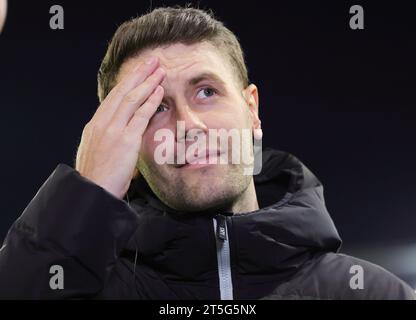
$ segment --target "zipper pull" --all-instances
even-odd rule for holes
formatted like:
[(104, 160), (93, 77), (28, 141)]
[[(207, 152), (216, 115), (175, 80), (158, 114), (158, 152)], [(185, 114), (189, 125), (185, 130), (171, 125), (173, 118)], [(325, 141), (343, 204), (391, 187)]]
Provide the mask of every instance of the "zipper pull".
[(223, 241), (227, 239), (226, 226), (226, 217), (222, 215), (217, 215), (216, 219), (217, 221), (217, 231), (216, 229), (217, 236), (219, 239)]

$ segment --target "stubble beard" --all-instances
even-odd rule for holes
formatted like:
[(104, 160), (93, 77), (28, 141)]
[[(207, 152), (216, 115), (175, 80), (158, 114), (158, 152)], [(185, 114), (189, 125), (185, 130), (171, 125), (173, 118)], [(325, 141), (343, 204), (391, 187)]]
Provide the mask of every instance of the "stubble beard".
[(223, 211), (231, 211), (233, 206), (242, 197), (250, 184), (253, 176), (243, 175), (244, 166), (240, 164), (218, 164), (191, 170), (195, 172), (184, 172), (185, 169), (180, 169), (167, 165), (159, 165), (151, 161), (146, 161), (139, 156), (138, 166), (141, 173), (155, 195), (166, 205), (176, 210), (184, 213), (189, 212), (210, 211), (214, 210)]

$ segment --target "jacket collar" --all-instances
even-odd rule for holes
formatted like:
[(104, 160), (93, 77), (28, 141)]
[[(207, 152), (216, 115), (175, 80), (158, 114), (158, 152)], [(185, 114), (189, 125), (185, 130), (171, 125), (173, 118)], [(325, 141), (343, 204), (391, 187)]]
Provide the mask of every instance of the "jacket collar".
[(320, 252), (337, 251), (341, 245), (341, 240), (325, 206), (322, 186), (319, 180), (295, 157), (287, 153), (266, 148), (263, 152), (263, 165), (262, 172), (254, 178), (260, 209), (252, 212), (233, 215), (226, 212), (210, 212), (190, 214), (182, 214), (164, 205), (152, 192), (142, 177), (133, 181), (129, 191), (130, 204), (138, 215), (138, 227), (129, 244), (130, 249), (136, 248), (142, 260), (169, 279), (201, 281), (217, 276), (216, 241), (213, 224), (213, 217), (218, 214), (226, 215), (228, 228), (233, 267), (234, 272), (241, 275), (249, 275), (254, 282), (266, 281), (266, 277), (271, 274), (284, 277), (295, 271), (315, 253)]

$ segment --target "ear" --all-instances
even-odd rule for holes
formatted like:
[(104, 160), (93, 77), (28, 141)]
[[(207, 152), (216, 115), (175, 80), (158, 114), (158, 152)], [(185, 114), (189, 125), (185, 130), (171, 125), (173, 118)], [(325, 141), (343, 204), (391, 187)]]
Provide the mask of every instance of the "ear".
[(242, 92), (244, 97), (249, 108), (249, 112), (251, 116), (252, 126), (253, 134), (254, 132), (255, 137), (259, 137), (259, 135), (261, 140), (261, 134), (262, 136), (261, 127), (261, 121), (259, 117), (259, 96), (257, 87), (253, 84), (248, 85)]

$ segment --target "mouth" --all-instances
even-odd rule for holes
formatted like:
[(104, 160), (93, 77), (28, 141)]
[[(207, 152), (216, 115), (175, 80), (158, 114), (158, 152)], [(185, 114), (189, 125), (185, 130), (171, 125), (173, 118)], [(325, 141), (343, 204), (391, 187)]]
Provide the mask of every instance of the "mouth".
[(222, 154), (224, 154), (219, 150), (206, 150), (206, 152), (201, 156), (195, 156), (190, 159), (187, 158), (189, 157), (185, 157), (186, 159), (184, 164), (180, 164), (174, 166), (177, 168), (182, 169), (194, 169), (215, 165), (220, 163), (220, 159)]

